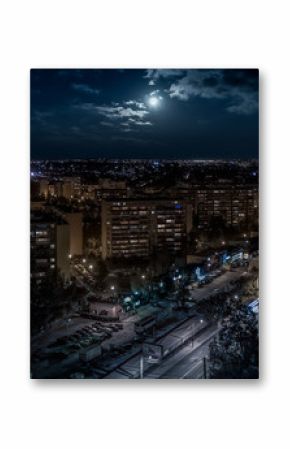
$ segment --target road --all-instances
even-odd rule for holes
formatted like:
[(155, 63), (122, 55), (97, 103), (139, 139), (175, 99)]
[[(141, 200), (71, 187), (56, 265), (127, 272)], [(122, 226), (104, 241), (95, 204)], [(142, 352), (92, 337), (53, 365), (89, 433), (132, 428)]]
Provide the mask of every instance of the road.
[[(178, 368), (181, 361), (194, 353), (197, 358), (204, 357), (199, 353), (195, 352), (202, 346), (204, 346), (205, 355), (207, 352), (207, 348), (210, 341), (218, 331), (217, 324), (209, 325), (194, 317), (189, 319), (183, 324), (171, 331), (166, 336), (156, 340), (156, 344), (161, 344), (163, 348), (172, 347), (172, 341), (180, 341), (179, 350), (178, 348), (171, 353), (158, 365), (154, 365), (144, 361), (144, 378), (166, 378), (167, 373), (174, 370), (172, 379), (182, 377), (185, 371), (189, 369), (190, 359), (188, 359), (183, 370)], [(140, 378), (140, 353), (119, 366), (104, 377), (114, 379)], [(193, 335), (193, 342), (190, 336)]]
[(243, 270), (238, 270), (233, 272), (229, 271), (226, 272), (214, 279), (211, 283), (200, 288), (196, 288), (190, 291), (190, 297), (194, 300), (199, 301), (205, 299), (214, 294), (221, 292), (225, 290), (230, 291), (230, 287), (229, 283), (232, 281), (237, 281), (247, 273)]
[(204, 378), (204, 368), (203, 359), (208, 356), (209, 348), (209, 344), (213, 337), (217, 334), (218, 330), (217, 326), (214, 325), (209, 328), (192, 343), (191, 342), (171, 357), (168, 358), (165, 362), (154, 368), (147, 374), (143, 377), (150, 379), (155, 379), (159, 378), (164, 379), (197, 379)]

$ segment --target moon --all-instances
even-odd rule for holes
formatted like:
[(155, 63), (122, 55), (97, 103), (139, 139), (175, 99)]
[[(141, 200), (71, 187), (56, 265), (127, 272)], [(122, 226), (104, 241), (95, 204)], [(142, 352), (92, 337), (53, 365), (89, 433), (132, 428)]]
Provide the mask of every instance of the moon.
[(159, 104), (159, 99), (157, 97), (153, 96), (149, 98), (148, 102), (151, 107), (157, 107)]

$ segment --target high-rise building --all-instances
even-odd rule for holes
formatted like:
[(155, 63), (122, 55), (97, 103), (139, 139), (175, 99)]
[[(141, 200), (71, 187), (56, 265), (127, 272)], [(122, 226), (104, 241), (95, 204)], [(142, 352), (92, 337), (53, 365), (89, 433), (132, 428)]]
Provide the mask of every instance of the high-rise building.
[(199, 227), (207, 227), (210, 223), (212, 217), (221, 216), (226, 225), (237, 226), (244, 224), (246, 225), (255, 222), (258, 218), (258, 187), (251, 185), (231, 186), (226, 185), (222, 186), (216, 186), (196, 187), (194, 197), (194, 211), (198, 219)]
[(102, 255), (103, 259), (111, 258), (130, 257), (148, 257), (154, 252), (165, 250), (172, 254), (180, 254), (185, 250), (187, 234), (191, 231), (192, 225), (192, 206), (184, 201), (165, 199), (158, 199), (156, 200), (139, 198), (135, 199), (128, 199), (109, 200), (102, 202)]
[(73, 256), (79, 256), (83, 254), (83, 214), (80, 212), (63, 212), (62, 215), (65, 221), (69, 224), (70, 242), (70, 254)]
[(31, 216), (31, 280), (33, 284), (40, 285), (48, 281), (54, 283), (59, 275), (64, 281), (68, 281), (70, 277), (69, 250), (69, 245), (70, 241), (69, 234), (69, 225), (60, 217), (55, 215), (50, 212), (46, 212), (42, 210), (33, 210)]

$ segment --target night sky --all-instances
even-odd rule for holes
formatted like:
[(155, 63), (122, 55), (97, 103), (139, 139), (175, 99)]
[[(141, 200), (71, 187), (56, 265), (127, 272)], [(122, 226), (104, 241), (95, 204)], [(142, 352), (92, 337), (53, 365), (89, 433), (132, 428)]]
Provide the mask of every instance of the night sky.
[(241, 70), (152, 69), (148, 70), (118, 69), (109, 70), (89, 69), (32, 69), (31, 75), (31, 159), (100, 158), (219, 158), (258, 158), (258, 70)]

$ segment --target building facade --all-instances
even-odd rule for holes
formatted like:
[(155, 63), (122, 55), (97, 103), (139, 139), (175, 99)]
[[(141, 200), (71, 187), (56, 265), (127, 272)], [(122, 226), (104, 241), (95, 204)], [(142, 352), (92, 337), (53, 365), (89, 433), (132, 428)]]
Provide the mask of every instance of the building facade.
[(54, 216), (50, 213), (46, 213), (42, 210), (34, 210), (31, 215), (31, 229), (30, 233), (31, 239), (31, 283), (40, 286), (46, 283), (55, 282), (60, 275), (64, 281), (68, 281), (70, 277), (69, 248), (70, 243), (69, 232), (69, 225), (59, 217)]
[(197, 217), (199, 226), (205, 228), (209, 226), (212, 217), (221, 216), (226, 225), (234, 226), (236, 227), (242, 224), (246, 224), (253, 223), (258, 220), (258, 187), (250, 185), (243, 185), (241, 186), (216, 186), (196, 187), (194, 195), (194, 212)]
[(102, 255), (103, 259), (111, 258), (148, 257), (155, 252), (162, 251), (166, 251), (173, 254), (181, 253), (185, 249), (187, 234), (192, 230), (192, 206), (186, 202), (182, 201), (167, 199), (159, 199), (155, 200), (138, 198), (139, 199), (130, 199), (120, 199), (103, 201), (101, 213), (102, 219)]

